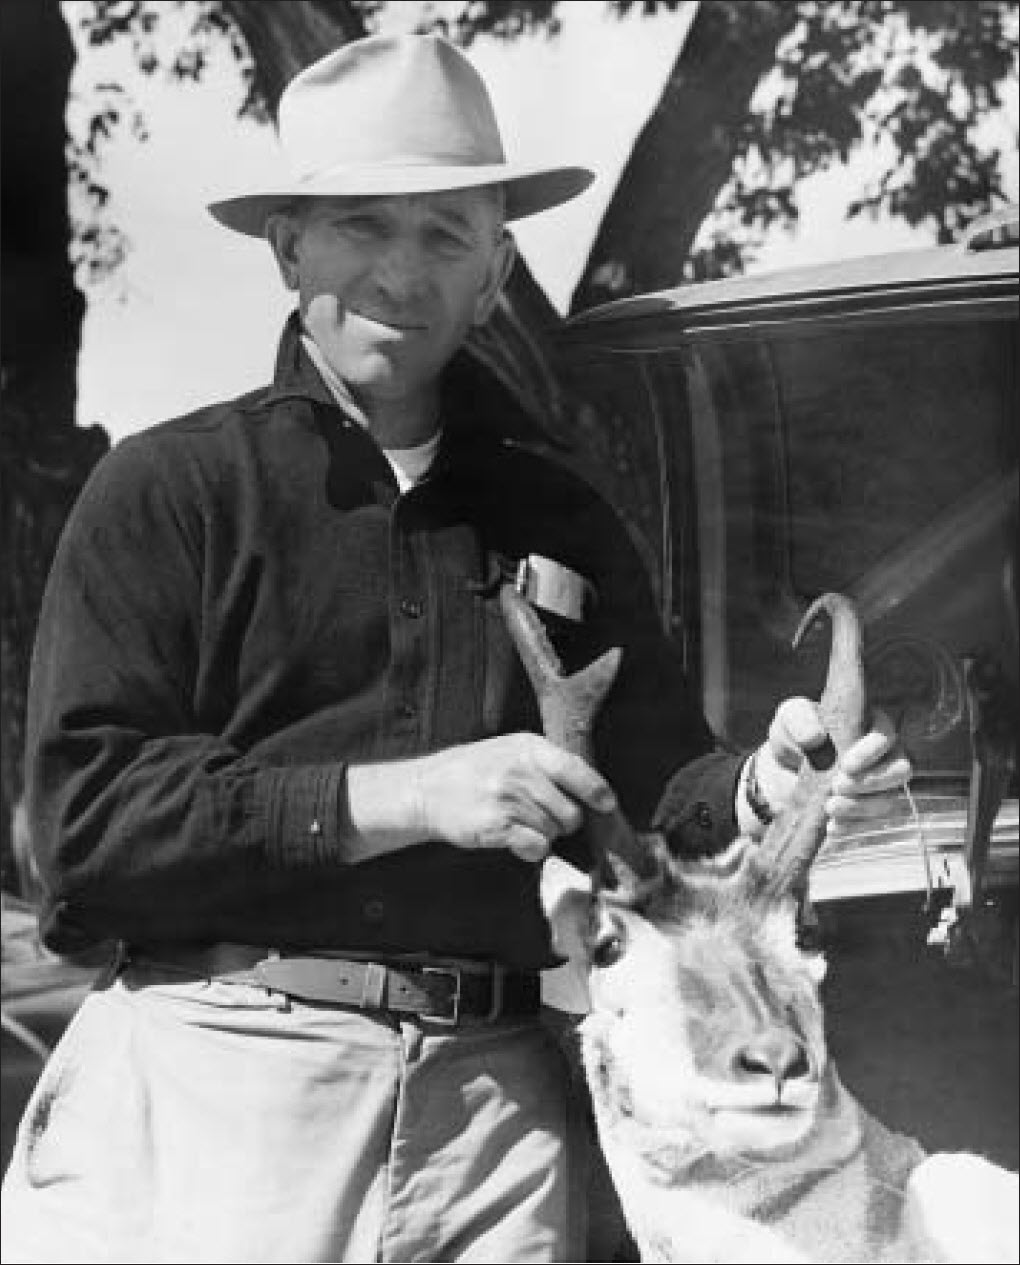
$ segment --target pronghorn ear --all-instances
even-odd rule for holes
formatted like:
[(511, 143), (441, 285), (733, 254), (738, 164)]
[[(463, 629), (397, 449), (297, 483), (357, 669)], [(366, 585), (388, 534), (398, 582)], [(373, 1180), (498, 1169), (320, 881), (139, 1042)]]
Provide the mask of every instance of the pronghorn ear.
[(586, 1013), (591, 1007), (587, 981), (587, 940), (591, 917), (592, 887), (590, 875), (552, 854), (543, 862), (540, 887), (541, 902), (549, 924), (553, 950), (565, 960), (563, 965), (543, 972), (542, 985), (543, 1001), (554, 1008), (576, 1014)]
[(590, 875), (555, 855), (551, 855), (543, 862), (540, 885), (540, 899), (551, 930), (553, 948), (560, 956), (572, 960), (581, 960), (584, 956), (592, 899), (592, 883)]
[(654, 859), (659, 874), (660, 880), (673, 872), (673, 863), (675, 859), (670, 849), (666, 834), (659, 830), (639, 832), (638, 836), (642, 845)]
[(658, 831), (632, 832), (629, 838), (626, 851), (614, 854), (607, 848), (599, 873), (599, 884), (612, 895), (614, 903), (641, 910), (676, 877), (675, 859), (671, 854), (665, 835)]

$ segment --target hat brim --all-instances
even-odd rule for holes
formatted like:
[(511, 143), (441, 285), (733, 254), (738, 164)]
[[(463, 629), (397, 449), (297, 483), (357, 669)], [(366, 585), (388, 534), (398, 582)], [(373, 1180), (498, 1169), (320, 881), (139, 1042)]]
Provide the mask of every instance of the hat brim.
[(260, 238), (264, 236), (267, 217), (272, 212), (306, 198), (405, 195), (419, 193), (451, 191), (497, 185), (504, 189), (506, 201), (505, 218), (511, 222), (560, 205), (584, 191), (593, 181), (595, 173), (579, 166), (526, 171), (513, 170), (504, 165), (439, 167), (430, 165), (376, 166), (362, 170), (348, 168), (307, 182), (297, 182), (287, 191), (269, 191), (232, 197), (210, 203), (208, 209), (219, 223), (237, 232)]

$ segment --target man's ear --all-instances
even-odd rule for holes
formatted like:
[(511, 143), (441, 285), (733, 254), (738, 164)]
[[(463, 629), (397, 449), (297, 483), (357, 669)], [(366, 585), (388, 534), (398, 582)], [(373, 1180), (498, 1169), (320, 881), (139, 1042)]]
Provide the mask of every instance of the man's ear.
[(293, 216), (281, 211), (270, 213), (266, 223), (266, 236), (272, 249), (283, 282), (288, 290), (298, 290), (299, 282), (298, 245), (300, 234), (300, 226)]
[(516, 243), (510, 231), (504, 227), (500, 231), (500, 237), (489, 263), (489, 270), (483, 287), (477, 299), (472, 324), (479, 327), (488, 320), (497, 303), (499, 295), (509, 278), (516, 256)]

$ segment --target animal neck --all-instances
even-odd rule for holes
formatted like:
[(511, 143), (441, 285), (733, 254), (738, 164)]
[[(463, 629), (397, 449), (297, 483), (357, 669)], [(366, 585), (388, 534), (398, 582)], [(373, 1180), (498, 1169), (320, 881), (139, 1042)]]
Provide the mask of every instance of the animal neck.
[[(901, 1234), (903, 1193), (910, 1173), (925, 1155), (913, 1140), (888, 1132), (863, 1111), (830, 1068), (826, 1073), (815, 1121), (801, 1141), (766, 1155), (719, 1156), (707, 1150), (695, 1136), (645, 1122), (594, 1099), (601, 1141), (624, 1211), (638, 1240), (649, 1222), (660, 1228), (664, 1221), (688, 1228), (688, 1241), (671, 1260), (727, 1260), (746, 1241), (749, 1260), (786, 1259), (874, 1261), (878, 1259), (919, 1260)], [(752, 1255), (766, 1250), (761, 1235), (788, 1245), (790, 1255)], [(716, 1229), (726, 1242), (715, 1242)], [(666, 1214), (665, 1202), (675, 1205)]]
[(826, 1072), (813, 1125), (800, 1140), (767, 1153), (720, 1154), (711, 1149), (710, 1140), (692, 1130), (640, 1120), (624, 1111), (608, 1109), (604, 1103), (600, 1120), (633, 1152), (640, 1155), (648, 1170), (648, 1178), (662, 1184), (683, 1185), (716, 1195), (735, 1210), (754, 1216), (774, 1201), (777, 1190), (788, 1191), (792, 1180), (799, 1182), (806, 1171), (819, 1174), (833, 1173), (853, 1160), (861, 1148), (861, 1115), (859, 1106), (842, 1085), (833, 1069)]

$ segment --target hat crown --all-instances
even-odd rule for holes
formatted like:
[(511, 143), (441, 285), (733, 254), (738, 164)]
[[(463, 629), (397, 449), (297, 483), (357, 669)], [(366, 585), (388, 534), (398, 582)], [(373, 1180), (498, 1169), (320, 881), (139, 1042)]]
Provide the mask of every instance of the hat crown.
[(278, 114), (280, 142), (299, 183), (340, 167), (440, 165), (469, 167), (502, 164), (505, 160), (496, 117), (485, 84), (476, 70), (452, 44), (438, 36), (374, 36), (351, 42), (298, 73), (282, 94)]
[(280, 98), (278, 124), (282, 155), (292, 168), (290, 177), (260, 191), (240, 193), (208, 204), (212, 215), (229, 229), (262, 238), (271, 214), (294, 204), (295, 199), (412, 196), (498, 185), (504, 190), (504, 217), (508, 222), (561, 204), (587, 188), (594, 176), (586, 167), (523, 164), (506, 160), (494, 111), (484, 80), (460, 50), (438, 35), (369, 36), (352, 41), (310, 65), (293, 78)]

